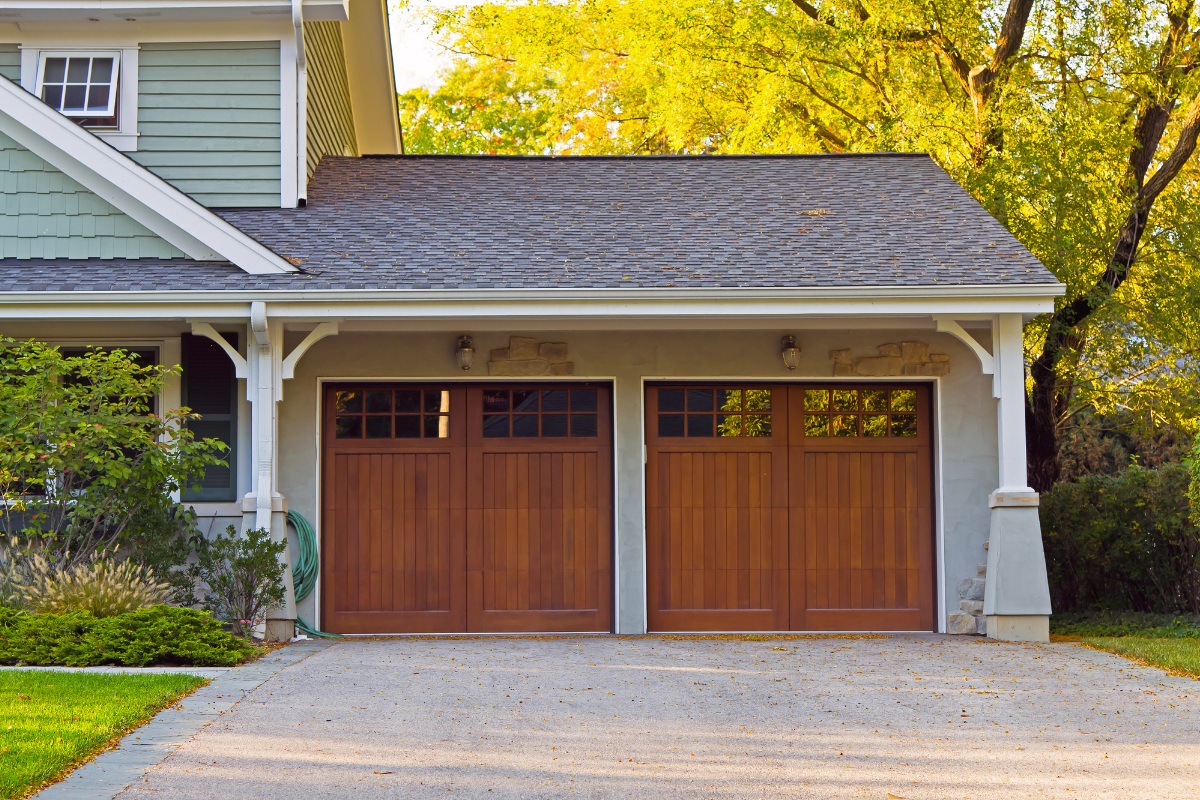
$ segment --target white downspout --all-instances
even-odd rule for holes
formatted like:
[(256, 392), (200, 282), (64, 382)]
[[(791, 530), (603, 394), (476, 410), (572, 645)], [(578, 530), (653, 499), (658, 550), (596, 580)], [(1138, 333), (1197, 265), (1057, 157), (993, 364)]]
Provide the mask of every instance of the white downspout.
[(307, 195), (307, 63), (305, 44), (303, 12), (303, 0), (291, 0), (292, 20), (294, 28), (296, 57), (296, 93), (297, 97), (296, 114), (296, 172), (297, 188), (296, 195), (300, 204), (306, 203)]

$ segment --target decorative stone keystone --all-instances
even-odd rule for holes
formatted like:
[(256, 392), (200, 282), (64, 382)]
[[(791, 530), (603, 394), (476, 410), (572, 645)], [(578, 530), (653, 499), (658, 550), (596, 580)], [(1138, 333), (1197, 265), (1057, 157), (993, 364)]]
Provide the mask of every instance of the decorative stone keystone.
[(525, 377), (574, 375), (574, 363), (568, 360), (568, 344), (559, 342), (538, 342), (534, 337), (510, 336), (508, 348), (495, 349), (491, 351), (488, 366), (488, 375), (501, 376)]

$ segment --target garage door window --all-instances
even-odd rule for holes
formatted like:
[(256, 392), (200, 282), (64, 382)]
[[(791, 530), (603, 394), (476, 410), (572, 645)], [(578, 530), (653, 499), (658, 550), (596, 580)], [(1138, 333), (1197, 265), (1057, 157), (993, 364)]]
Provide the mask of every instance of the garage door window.
[(483, 438), (590, 438), (597, 436), (597, 401), (596, 388), (560, 388), (548, 389), (528, 388), (483, 390)]
[(666, 388), (659, 390), (658, 436), (670, 438), (680, 437), (701, 438), (732, 437), (770, 437), (772, 432), (771, 417), (772, 390), (768, 388), (746, 388), (740, 387), (718, 388)]
[(365, 389), (337, 391), (336, 396), (335, 436), (339, 439), (449, 438), (450, 392), (443, 390), (428, 390), (408, 389), (392, 391), (369, 388)]
[(917, 436), (916, 393), (913, 389), (861, 389), (851, 388), (823, 389), (804, 390), (804, 436), (817, 438), (830, 437), (887, 437), (912, 438)]

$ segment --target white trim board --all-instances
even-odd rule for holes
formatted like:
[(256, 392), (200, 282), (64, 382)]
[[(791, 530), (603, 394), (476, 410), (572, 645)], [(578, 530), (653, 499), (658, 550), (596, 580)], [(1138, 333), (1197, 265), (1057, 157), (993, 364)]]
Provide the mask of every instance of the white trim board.
[(875, 287), (797, 290), (793, 289), (506, 289), (457, 291), (435, 290), (354, 290), (71, 292), (6, 292), (0, 298), (6, 316), (35, 318), (144, 319), (188, 317), (216, 322), (245, 321), (252, 302), (266, 302), (270, 318), (293, 322), (348, 321), (353, 318), (378, 320), (392, 329), (407, 320), (423, 332), (437, 329), (456, 330), (466, 323), (475, 330), (510, 327), (518, 320), (576, 327), (585, 324), (601, 329), (612, 327), (688, 327), (706, 329), (722, 320), (736, 319), (750, 327), (784, 324), (792, 327), (809, 317), (908, 318), (928, 321), (932, 315), (964, 316), (1017, 313), (1026, 318), (1053, 310), (1054, 298), (1065, 288), (1058, 284), (1023, 287), (928, 287), (919, 289)]
[(293, 265), (125, 156), (7, 79), (0, 78), (0, 131), (195, 260), (204, 261), (230, 261), (249, 274), (287, 273), (297, 271)]

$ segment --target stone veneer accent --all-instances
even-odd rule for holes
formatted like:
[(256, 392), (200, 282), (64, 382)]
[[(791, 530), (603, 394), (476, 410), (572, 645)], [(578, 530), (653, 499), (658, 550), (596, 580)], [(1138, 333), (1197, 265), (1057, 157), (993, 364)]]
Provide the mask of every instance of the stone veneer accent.
[(567, 343), (551, 342), (540, 342), (534, 337), (510, 336), (508, 348), (491, 350), (488, 365), (488, 374), (498, 376), (558, 376), (574, 374), (574, 364), (569, 360)]
[(961, 580), (958, 586), (958, 593), (960, 597), (960, 610), (947, 615), (947, 634), (986, 634), (986, 619), (983, 612), (987, 565), (986, 563), (977, 565), (977, 577)]
[(877, 346), (878, 356), (852, 357), (849, 349), (830, 350), (830, 358), (833, 363), (833, 375), (838, 376), (943, 376), (950, 372), (949, 355), (929, 352), (929, 344), (921, 341), (905, 341), (898, 344), (894, 342)]

